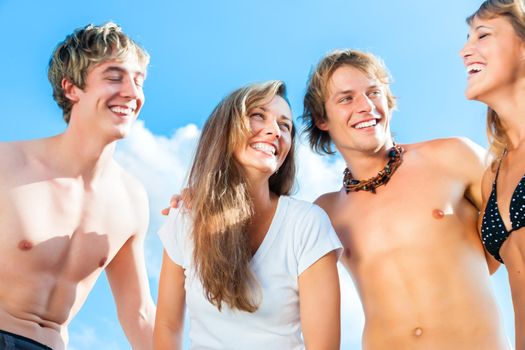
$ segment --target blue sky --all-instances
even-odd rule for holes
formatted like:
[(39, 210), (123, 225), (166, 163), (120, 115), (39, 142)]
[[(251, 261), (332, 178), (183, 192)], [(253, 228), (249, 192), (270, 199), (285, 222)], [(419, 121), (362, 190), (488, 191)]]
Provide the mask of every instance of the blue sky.
[[(120, 144), (116, 155), (120, 162), (143, 182), (150, 196), (151, 222), (146, 251), (152, 294), (156, 299), (161, 247), (155, 233), (163, 219), (157, 214), (172, 192), (178, 191), (183, 181), (200, 128), (215, 104), (232, 89), (253, 81), (280, 79), (287, 83), (294, 116), (299, 116), (307, 75), (319, 58), (332, 49), (348, 47), (374, 52), (384, 59), (394, 78), (392, 89), (398, 100), (399, 107), (392, 122), (392, 129), (399, 144), (449, 136), (466, 136), (485, 146), (484, 106), (464, 99), (465, 74), (458, 52), (465, 40), (467, 31), (464, 18), (478, 7), (481, 0), (441, 1), (378, 0), (371, 2), (348, 0), (182, 1), (92, 0), (88, 2), (64, 1), (0, 0), (1, 76), (0, 140), (28, 139), (56, 134), (64, 129), (61, 113), (52, 99), (46, 71), (48, 60), (56, 44), (75, 28), (91, 23), (99, 24), (112, 19), (151, 53), (151, 64), (145, 86), (146, 102), (133, 134)], [(129, 349), (116, 319), (113, 303), (105, 278), (101, 278), (85, 305), (71, 326), (71, 349)], [(304, 147), (299, 147), (300, 162), (297, 197), (313, 200), (322, 192), (339, 188), (344, 165), (339, 157), (331, 160), (313, 155)], [(343, 349), (357, 349), (363, 322), (362, 312), (349, 278), (343, 272)], [(509, 335), (513, 339), (512, 307), (504, 270), (500, 270), (493, 279)]]

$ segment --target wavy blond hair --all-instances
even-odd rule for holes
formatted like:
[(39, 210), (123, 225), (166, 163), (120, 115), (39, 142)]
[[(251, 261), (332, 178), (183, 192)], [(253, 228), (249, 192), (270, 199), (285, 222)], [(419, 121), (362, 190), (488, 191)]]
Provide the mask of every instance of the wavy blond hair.
[[(220, 310), (224, 302), (234, 309), (252, 312), (257, 311), (258, 305), (253, 288), (257, 288), (257, 282), (249, 267), (251, 256), (247, 227), (253, 215), (253, 206), (248, 191), (248, 184), (241, 167), (234, 158), (234, 151), (250, 134), (248, 115), (254, 108), (268, 103), (276, 96), (282, 96), (286, 101), (286, 88), (282, 81), (270, 81), (265, 83), (248, 85), (233, 92), (221, 101), (211, 114), (203, 128), (192, 167), (189, 174), (188, 193), (191, 199), (191, 210), (194, 222), (193, 232), (194, 250), (193, 258), (207, 299)], [(269, 180), (269, 190), (278, 195), (288, 195), (292, 189), (295, 176), (294, 145), (295, 131), (292, 127), (292, 144), (288, 155), (277, 173), (273, 174)]]
[[(525, 41), (525, 2), (522, 0), (485, 0), (475, 12), (466, 19), (467, 25), (471, 26), (475, 18), (486, 19), (490, 19), (496, 17), (503, 17), (507, 19), (512, 26), (515, 32), (521, 39)], [(505, 150), (508, 146), (509, 142), (508, 136), (504, 127), (497, 113), (489, 107), (487, 109), (487, 121), (486, 130), (489, 143), (489, 151), (494, 157), (493, 167), (503, 155)]]
[(67, 79), (79, 88), (84, 89), (88, 72), (91, 67), (108, 60), (118, 59), (124, 59), (130, 54), (136, 55), (140, 63), (145, 67), (149, 64), (149, 55), (145, 50), (125, 34), (119, 26), (111, 21), (99, 26), (91, 24), (77, 29), (55, 48), (48, 66), (48, 77), (53, 89), (53, 97), (63, 112), (64, 119), (68, 124), (71, 115), (72, 103), (65, 95), (62, 85), (63, 79)]

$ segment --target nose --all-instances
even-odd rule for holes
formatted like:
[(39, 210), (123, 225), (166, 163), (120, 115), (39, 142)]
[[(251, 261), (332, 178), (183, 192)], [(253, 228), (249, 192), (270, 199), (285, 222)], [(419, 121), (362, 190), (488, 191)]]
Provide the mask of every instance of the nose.
[(281, 136), (281, 130), (278, 124), (277, 120), (272, 120), (274, 119), (269, 118), (265, 124), (265, 130), (264, 130), (266, 135), (274, 135), (276, 139), (279, 139)]
[(472, 47), (471, 43), (467, 40), (467, 41), (459, 52), (460, 57), (463, 58), (464, 61), (469, 57), (472, 55)]
[(132, 77), (128, 77), (125, 81), (123, 85), (124, 85), (122, 91), (122, 96), (131, 99), (138, 99), (141, 95), (142, 93), (140, 88)]
[(356, 103), (358, 110), (359, 113), (370, 113), (375, 107), (373, 103), (369, 97), (365, 94), (359, 94)]

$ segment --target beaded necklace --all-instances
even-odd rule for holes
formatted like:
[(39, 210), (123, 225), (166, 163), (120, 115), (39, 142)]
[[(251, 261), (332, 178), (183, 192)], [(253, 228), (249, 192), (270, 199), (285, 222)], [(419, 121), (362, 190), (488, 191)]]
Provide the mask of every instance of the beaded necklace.
[(376, 193), (376, 188), (386, 184), (390, 179), (402, 162), (403, 160), (402, 156), (404, 152), (403, 148), (395, 144), (389, 151), (388, 156), (389, 160), (383, 169), (379, 171), (377, 175), (366, 180), (356, 180), (348, 168), (344, 169), (343, 185), (345, 188), (347, 194), (350, 192), (356, 192), (361, 190), (370, 192), (374, 194)]

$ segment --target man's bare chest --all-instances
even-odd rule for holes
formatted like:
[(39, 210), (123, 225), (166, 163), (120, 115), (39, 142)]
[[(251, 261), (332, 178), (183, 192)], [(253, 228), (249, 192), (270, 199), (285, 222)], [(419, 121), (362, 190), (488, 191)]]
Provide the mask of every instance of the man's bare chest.
[(52, 184), (31, 184), (4, 191), (0, 197), (0, 252), (5, 257), (11, 257), (11, 261), (23, 261), (24, 266), (55, 274), (64, 274), (75, 280), (81, 280), (94, 271), (107, 265), (133, 232), (133, 215), (126, 203), (118, 206), (120, 194), (89, 196), (69, 188), (58, 188)]

